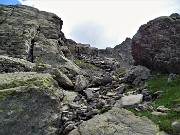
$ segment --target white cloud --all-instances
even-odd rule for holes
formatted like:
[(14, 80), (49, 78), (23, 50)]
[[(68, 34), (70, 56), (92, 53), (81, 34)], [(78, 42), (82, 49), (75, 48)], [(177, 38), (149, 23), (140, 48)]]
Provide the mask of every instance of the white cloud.
[[(112, 47), (120, 43), (127, 37), (131, 37), (135, 34), (139, 27), (141, 25), (152, 19), (156, 18), (156, 17), (165, 15), (169, 15), (174, 12), (180, 12), (178, 0), (19, 0), (22, 4), (27, 5), (33, 6), (41, 10), (52, 12), (56, 14), (61, 17), (64, 22), (63, 29), (62, 29), (65, 34), (67, 38), (71, 38), (78, 42), (88, 43), (95, 47), (104, 48), (108, 46)], [(90, 36), (93, 30), (96, 36), (101, 29), (104, 32), (99, 35), (100, 40), (94, 41), (93, 36)], [(89, 30), (88, 27), (91, 28), (92, 26), (96, 26), (96, 29), (89, 31), (85, 34), (83, 34), (87, 36), (80, 36), (86, 31), (84, 30)], [(88, 26), (88, 22), (93, 22), (93, 24)], [(81, 23), (82, 27), (78, 27)], [(77, 35), (74, 34), (77, 32)]]

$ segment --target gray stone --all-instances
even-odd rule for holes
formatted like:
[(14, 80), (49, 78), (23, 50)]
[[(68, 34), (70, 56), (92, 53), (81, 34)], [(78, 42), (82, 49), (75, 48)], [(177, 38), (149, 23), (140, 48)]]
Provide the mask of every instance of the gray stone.
[(84, 90), (87, 86), (89, 82), (88, 81), (83, 75), (78, 75), (76, 79), (75, 85), (75, 89), (76, 91), (80, 91)]
[(113, 108), (113, 109), (101, 115), (97, 115), (93, 118), (79, 125), (78, 128), (75, 129), (68, 134), (71, 135), (129, 135), (136, 135), (134, 134), (143, 135), (154, 135), (159, 132), (159, 130), (157, 126), (152, 122), (145, 117), (138, 117), (136, 116), (132, 113), (126, 110), (118, 108)]
[(159, 106), (157, 109), (158, 112), (164, 112), (162, 113), (169, 111), (170, 111), (170, 109), (163, 106)]
[(33, 72), (14, 72), (16, 73), (0, 74), (0, 93), (1, 97), (0, 100), (0, 104), (3, 109), (0, 114), (0, 134), (4, 135), (11, 134), (19, 135), (20, 134), (54, 134), (58, 130), (56, 127), (57, 125), (61, 127), (63, 125), (59, 124), (59, 119), (61, 116), (62, 111), (61, 110), (61, 101), (63, 97), (62, 90), (58, 88), (57, 82), (53, 80), (52, 76), (49, 74), (45, 74)]
[(52, 69), (52, 70), (51, 74), (55, 76), (52, 77), (58, 82), (59, 86), (65, 89), (73, 89), (73, 85), (74, 86), (71, 80), (63, 73), (59, 70), (57, 69)]
[(93, 93), (91, 89), (88, 89), (84, 90), (84, 91), (87, 97), (87, 99), (92, 99), (93, 97)]
[(157, 112), (158, 111), (154, 111), (150, 114), (158, 116), (161, 115), (167, 115), (167, 113)]
[(64, 98), (63, 103), (69, 104), (67, 103), (72, 103), (77, 96), (77, 93), (72, 91), (63, 91), (64, 95)]
[(129, 106), (141, 103), (143, 99), (143, 95), (142, 94), (139, 94), (135, 95), (130, 95), (122, 97), (119, 101), (118, 100), (115, 106)]
[(131, 83), (135, 85), (137, 85), (143, 80), (149, 79), (148, 78), (150, 75), (150, 70), (145, 67), (141, 66), (133, 66), (125, 76), (126, 82)]

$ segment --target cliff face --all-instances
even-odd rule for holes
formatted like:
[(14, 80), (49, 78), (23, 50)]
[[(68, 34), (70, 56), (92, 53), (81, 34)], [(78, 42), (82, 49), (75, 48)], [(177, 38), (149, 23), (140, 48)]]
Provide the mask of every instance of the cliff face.
[(180, 15), (176, 14), (172, 14), (172, 15), (168, 17), (166, 16), (157, 18), (153, 20), (148, 22), (148, 23), (141, 26), (138, 31), (134, 36), (132, 40), (132, 54), (136, 64), (139, 65), (137, 64), (143, 65), (153, 70), (157, 70), (171, 73), (180, 73), (180, 21)]
[(1, 26), (0, 27), (0, 54), (3, 55), (7, 55), (13, 57), (25, 59), (31, 62), (39, 62), (44, 61), (42, 62), (47, 63), (58, 62), (58, 57), (61, 53), (59, 49), (60, 43), (60, 41), (65, 39), (64, 35), (61, 31), (62, 25), (63, 25), (63, 21), (59, 17), (54, 14), (52, 14), (42, 11), (40, 11), (34, 8), (25, 6), (5, 6), (1, 5), (0, 8), (1, 15), (0, 22)]

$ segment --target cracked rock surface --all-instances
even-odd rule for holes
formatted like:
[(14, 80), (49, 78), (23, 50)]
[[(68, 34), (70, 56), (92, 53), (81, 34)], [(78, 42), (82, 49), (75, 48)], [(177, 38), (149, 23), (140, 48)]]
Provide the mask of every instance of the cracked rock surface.
[(156, 125), (146, 118), (144, 117), (139, 118), (132, 113), (124, 109), (118, 108), (112, 108), (111, 110), (107, 112), (102, 115), (97, 115), (93, 118), (92, 119), (85, 122), (80, 125), (75, 129), (68, 134), (70, 135), (155, 135), (159, 130), (157, 126), (156, 128)]

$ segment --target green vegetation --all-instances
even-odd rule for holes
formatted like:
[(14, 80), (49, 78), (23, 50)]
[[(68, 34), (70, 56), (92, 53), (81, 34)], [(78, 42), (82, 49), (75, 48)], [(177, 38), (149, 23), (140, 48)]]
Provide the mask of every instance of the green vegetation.
[(83, 60), (76, 59), (74, 62), (75, 64), (82, 68), (86, 68), (91, 69), (95, 68), (96, 66), (90, 63), (88, 63)]
[(44, 78), (37, 77), (33, 78), (25, 80), (22, 79), (21, 81), (21, 79), (17, 80), (15, 80), (3, 83), (0, 84), (0, 90), (14, 88), (14, 87), (25, 86), (29, 86), (33, 85), (41, 87), (45, 87), (51, 84), (52, 81), (51, 78)]
[(148, 88), (148, 89), (151, 94), (157, 91), (163, 91), (163, 95), (158, 98), (158, 99), (154, 101), (153, 107), (156, 109), (158, 106), (162, 106), (162, 105), (170, 109), (172, 109), (166, 113), (168, 114), (164, 116), (158, 116), (152, 115), (150, 110), (137, 112), (132, 108), (130, 108), (130, 110), (139, 116), (146, 116), (154, 122), (159, 125), (160, 129), (167, 132), (172, 134), (173, 132), (173, 130), (171, 124), (175, 121), (176, 121), (180, 120), (180, 107), (178, 110), (177, 106), (180, 105), (180, 76), (175, 77), (177, 78), (172, 79), (172, 81), (168, 82), (168, 75), (158, 74), (154, 74), (147, 80)]
[(115, 74), (116, 77), (119, 78), (123, 76), (124, 74), (125, 76), (126, 70), (125, 68), (119, 68), (117, 72)]

